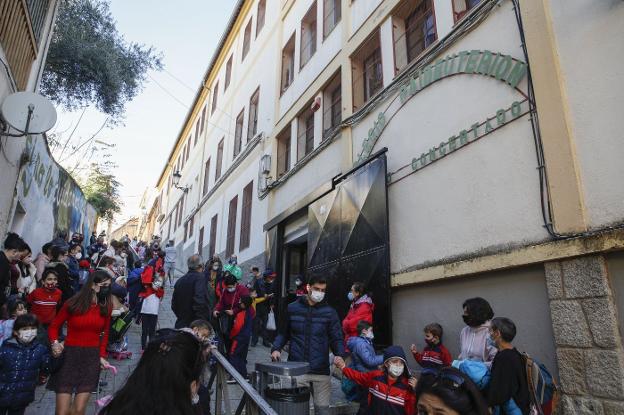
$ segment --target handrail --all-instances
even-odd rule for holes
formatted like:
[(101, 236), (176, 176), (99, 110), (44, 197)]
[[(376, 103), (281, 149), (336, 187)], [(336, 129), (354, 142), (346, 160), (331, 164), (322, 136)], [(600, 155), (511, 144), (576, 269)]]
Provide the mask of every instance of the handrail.
[[(217, 369), (217, 387), (216, 400), (217, 407), (214, 412), (219, 415), (221, 414), (219, 406), (221, 397), (219, 393), (221, 390), (227, 399), (227, 386), (223, 387), (226, 381), (223, 371), (233, 378), (236, 383), (240, 386), (244, 393), (236, 413), (241, 413), (245, 404), (249, 405), (256, 406), (260, 413), (266, 415), (279, 415), (253, 387), (228, 361), (218, 350), (214, 349), (210, 353), (217, 361), (219, 367)], [(229, 402), (226, 402), (225, 414), (230, 415)], [(250, 410), (245, 413), (249, 414)]]

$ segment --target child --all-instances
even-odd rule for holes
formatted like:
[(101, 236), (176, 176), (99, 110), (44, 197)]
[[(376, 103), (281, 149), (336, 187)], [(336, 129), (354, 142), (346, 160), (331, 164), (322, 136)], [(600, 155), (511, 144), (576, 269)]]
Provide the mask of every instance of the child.
[[(356, 329), (359, 336), (351, 336), (347, 342), (347, 346), (351, 352), (352, 359), (350, 367), (360, 372), (366, 373), (376, 369), (384, 363), (383, 355), (377, 355), (372, 343), (374, 336), (372, 325), (368, 321), (362, 320), (358, 322)], [(366, 413), (366, 409), (368, 405), (367, 391), (360, 387), (353, 388), (352, 385), (343, 382), (343, 390), (348, 401), (360, 401), (360, 413)]]
[(143, 298), (141, 305), (140, 317), (142, 326), (141, 345), (141, 350), (145, 349), (149, 341), (154, 338), (157, 325), (160, 302), (164, 295), (164, 278), (155, 273), (154, 267), (147, 266), (141, 276), (141, 281), (143, 285), (143, 291), (139, 292), (139, 297)]
[(402, 347), (393, 345), (385, 349), (383, 357), (383, 369), (364, 373), (347, 367), (343, 359), (337, 356), (334, 360), (336, 367), (341, 370), (344, 376), (354, 381), (364, 388), (368, 388), (368, 408), (365, 414), (374, 415), (392, 414), (401, 415), (415, 415), (416, 397), (414, 391), (416, 384), (416, 379), (409, 376), (405, 354)]
[(27, 296), (26, 300), (31, 306), (31, 312), (37, 317), (45, 332), (56, 315), (57, 310), (62, 296), (61, 290), (57, 288), (58, 278), (57, 273), (52, 269), (45, 269), (42, 276), (42, 287), (36, 289)]
[(33, 314), (24, 314), (16, 318), (13, 328), (13, 336), (0, 347), (0, 414), (24, 414), (26, 407), (34, 400), (37, 383), (40, 371), (45, 373), (49, 371), (50, 355), (48, 348), (35, 340), (37, 334), (38, 320)]
[(451, 356), (448, 350), (442, 343), (443, 330), (440, 324), (436, 323), (430, 323), (424, 329), (426, 346), (421, 354), (413, 343), (410, 349), (414, 358), (422, 368), (438, 369), (450, 366), (452, 362)]
[(527, 378), (525, 361), (522, 355), (513, 347), (512, 342), (516, 334), (516, 326), (509, 318), (498, 317), (491, 320), (488, 341), (489, 345), (495, 347), (498, 351), (492, 363), (490, 384), (488, 394), (488, 403), (493, 409), (493, 414), (528, 414), (530, 406), (530, 396)]
[(143, 264), (141, 260), (137, 260), (134, 264), (134, 268), (129, 274), (127, 281), (127, 286), (129, 297), (129, 305), (130, 309), (134, 312), (138, 312), (138, 310), (135, 310), (139, 299), (139, 294), (142, 288), (141, 279), (141, 275), (144, 270)]
[(26, 303), (16, 297), (12, 297), (7, 304), (7, 309), (9, 317), (7, 320), (2, 320), (0, 323), (0, 346), (5, 341), (11, 338), (13, 334), (14, 323), (17, 317), (21, 315), (27, 314), (27, 310)]
[(230, 334), (231, 345), (229, 352), (229, 361), (243, 377), (247, 377), (246, 361), (252, 330), (252, 322), (255, 315), (254, 309), (251, 306), (254, 300), (249, 296), (244, 296), (240, 298), (239, 307), (239, 311), (235, 316), (233, 325)]

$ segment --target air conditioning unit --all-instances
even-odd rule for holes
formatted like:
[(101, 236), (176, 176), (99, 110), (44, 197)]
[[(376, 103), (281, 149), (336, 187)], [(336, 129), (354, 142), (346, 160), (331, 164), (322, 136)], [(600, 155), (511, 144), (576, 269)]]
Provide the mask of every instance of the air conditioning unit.
[(321, 97), (316, 97), (312, 104), (310, 109), (314, 112), (315, 112), (320, 109), (321, 103)]

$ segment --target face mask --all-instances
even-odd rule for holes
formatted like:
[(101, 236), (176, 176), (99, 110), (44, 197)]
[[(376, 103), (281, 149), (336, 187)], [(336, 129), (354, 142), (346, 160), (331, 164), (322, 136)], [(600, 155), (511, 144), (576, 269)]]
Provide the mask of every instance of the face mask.
[(395, 377), (399, 377), (404, 371), (404, 365), (400, 363), (398, 364), (390, 364), (388, 368), (390, 374)]
[(228, 287), (227, 290), (229, 292), (235, 292), (236, 288), (234, 287)]
[(213, 263), (212, 269), (216, 271), (219, 269), (219, 264), (215, 263), (214, 265)]
[(74, 257), (78, 260), (80, 260), (82, 257), (82, 253), (79, 252), (75, 254)]
[(51, 291), (55, 290), (56, 286), (56, 283), (49, 283), (45, 285), (45, 289), (49, 291)]
[(365, 332), (363, 333), (365, 338), (370, 339), (368, 340), (373, 340), (374, 338), (374, 334), (372, 330), (368, 332)]
[(192, 401), (192, 405), (196, 405), (198, 404), (200, 399), (198, 394), (196, 393), (195, 392), (192, 396), (191, 403)]
[(497, 348), (496, 343), (489, 334), (486, 340), (487, 347), (488, 346), (492, 348)]
[(320, 291), (312, 290), (310, 294), (310, 297), (313, 302), (318, 303), (324, 300), (325, 293)]
[(350, 291), (347, 295), (348, 300), (352, 302), (355, 298), (354, 293)]
[(426, 344), (431, 347), (433, 347), (437, 345), (437, 343), (433, 340), (431, 340), (425, 339)]
[(37, 334), (37, 330), (35, 329), (26, 329), (24, 330), (20, 330), (18, 333), (18, 338), (22, 343), (27, 344), (33, 341), (35, 338)]
[(469, 326), (474, 326), (474, 322), (473, 318), (469, 315), (462, 315), (462, 318), (465, 324)]
[(229, 264), (233, 265), (237, 265), (237, 258), (230, 258), (229, 263)]
[(301, 285), (302, 283), (302, 281), (298, 279), (295, 281), (295, 283), (297, 287)]
[(111, 290), (110, 286), (101, 286), (99, 291), (97, 295), (99, 300), (100, 299), (103, 300), (109, 296)]
[(111, 316), (114, 317), (120, 316), (122, 313), (123, 312), (119, 309), (116, 309), (111, 312)]

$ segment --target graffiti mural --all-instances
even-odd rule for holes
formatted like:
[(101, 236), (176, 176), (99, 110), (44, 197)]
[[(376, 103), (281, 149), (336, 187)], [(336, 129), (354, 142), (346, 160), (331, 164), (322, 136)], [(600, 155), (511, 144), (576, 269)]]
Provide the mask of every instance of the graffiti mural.
[(96, 213), (94, 209), (87, 201), (82, 191), (78, 185), (64, 169), (60, 167), (52, 157), (44, 138), (39, 135), (27, 136), (25, 152), (28, 156), (29, 162), (22, 167), (17, 186), (18, 201), (25, 213), (23, 227), (21, 232), (23, 236), (32, 246), (33, 250), (37, 251), (43, 243), (48, 241), (61, 230), (66, 230), (70, 234), (78, 232), (85, 235), (86, 240), (96, 225)]

